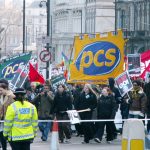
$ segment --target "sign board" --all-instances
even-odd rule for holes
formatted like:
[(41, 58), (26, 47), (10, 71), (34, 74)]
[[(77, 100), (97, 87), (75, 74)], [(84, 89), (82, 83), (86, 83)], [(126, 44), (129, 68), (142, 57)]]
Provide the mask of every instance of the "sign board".
[(127, 72), (125, 72), (120, 75), (115, 79), (115, 82), (118, 88), (121, 95), (122, 96), (123, 96), (130, 91), (133, 87), (132, 83), (129, 76)]
[(50, 37), (46, 36), (42, 36), (38, 38), (37, 39), (38, 43), (44, 44), (49, 43), (50, 43)]
[(127, 55), (128, 59), (128, 69), (129, 75), (134, 76), (139, 76), (141, 73), (141, 68), (140, 64), (141, 60), (140, 58), (140, 54), (129, 54)]
[(75, 110), (71, 110), (67, 111), (71, 124), (75, 124), (80, 123), (80, 118), (78, 112)]
[(41, 61), (43, 62), (47, 62), (50, 61), (51, 57), (51, 53), (49, 51), (45, 50), (44, 50), (42, 51), (41, 51), (39, 56)]

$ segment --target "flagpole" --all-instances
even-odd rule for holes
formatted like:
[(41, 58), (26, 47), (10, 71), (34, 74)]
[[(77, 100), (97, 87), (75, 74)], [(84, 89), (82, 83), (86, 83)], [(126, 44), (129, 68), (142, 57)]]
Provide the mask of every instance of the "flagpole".
[(22, 87), (24, 83), (28, 76), (28, 73), (25, 78), (20, 87)]

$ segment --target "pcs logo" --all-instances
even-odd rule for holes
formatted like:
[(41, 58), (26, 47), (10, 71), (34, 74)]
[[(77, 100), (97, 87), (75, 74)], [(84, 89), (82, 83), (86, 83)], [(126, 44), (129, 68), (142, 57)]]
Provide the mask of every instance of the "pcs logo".
[(21, 60), (17, 60), (8, 64), (7, 65), (7, 66), (3, 68), (1, 77), (8, 79), (11, 79), (14, 75), (18, 69), (19, 68), (23, 68), (25, 63), (25, 61)]
[(99, 41), (101, 42), (96, 42), (88, 45), (80, 52), (75, 62), (75, 65), (78, 71), (81, 71), (83, 74), (96, 76), (97, 75), (104, 75), (110, 73), (117, 67), (120, 62), (120, 55), (121, 57), (120, 51), (118, 47), (112, 43), (103, 41)]

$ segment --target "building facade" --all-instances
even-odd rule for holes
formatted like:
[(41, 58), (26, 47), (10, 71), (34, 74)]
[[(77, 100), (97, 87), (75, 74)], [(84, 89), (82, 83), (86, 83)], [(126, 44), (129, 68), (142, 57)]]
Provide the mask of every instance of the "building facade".
[(75, 35), (80, 35), (86, 33), (93, 35), (97, 32), (101, 33), (110, 31), (114, 31), (115, 20), (115, 16), (114, 5), (113, 0), (73, 0), (75, 1), (67, 0), (56, 0), (55, 2), (53, 14), (53, 45), (55, 53), (55, 58), (54, 60), (56, 64), (61, 62), (61, 52), (65, 53), (68, 58), (71, 57), (72, 50), (74, 38)]
[(150, 1), (148, 0), (116, 0), (116, 24), (117, 28), (119, 28), (123, 29), (124, 33), (124, 35), (128, 40), (125, 50), (125, 53), (140, 53), (149, 49), (150, 49)]
[(11, 3), (8, 3), (8, 5), (6, 5), (8, 1), (3, 1), (4, 3), (3, 7), (0, 10), (0, 51), (1, 57), (6, 56), (4, 57), (13, 55), (13, 49), (18, 46), (19, 46), (22, 41), (22, 21), (21, 8), (12, 7)]

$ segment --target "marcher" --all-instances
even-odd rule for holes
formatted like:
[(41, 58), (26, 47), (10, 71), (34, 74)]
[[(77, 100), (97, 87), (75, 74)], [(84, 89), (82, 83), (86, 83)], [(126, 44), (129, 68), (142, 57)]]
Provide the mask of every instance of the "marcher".
[[(68, 115), (66, 111), (68, 110), (72, 110), (72, 99), (70, 93), (67, 92), (66, 89), (65, 85), (61, 84), (59, 86), (58, 84), (56, 95), (55, 93), (53, 108), (53, 112), (56, 113), (56, 116), (58, 120), (69, 120), (69, 119)], [(71, 136), (70, 127), (70, 123), (66, 122), (61, 122), (57, 125), (59, 125), (59, 139), (60, 143), (70, 143)], [(64, 139), (64, 138), (66, 138), (65, 142)]]
[[(106, 87), (105, 86), (102, 90), (102, 94), (98, 100), (97, 111), (97, 118), (100, 119), (105, 119), (103, 120), (110, 119), (114, 119), (116, 114), (116, 102), (114, 97), (111, 93), (110, 95), (110, 90)], [(112, 125), (113, 122), (108, 121), (110, 122), (104, 121), (106, 122), (99, 122), (98, 125), (98, 129), (94, 139), (97, 143), (101, 143), (104, 132), (105, 127), (106, 125), (106, 129), (107, 137), (106, 135), (107, 141), (108, 142), (110, 143), (114, 138), (114, 135)]]
[[(73, 85), (72, 90), (73, 99), (73, 103), (74, 109), (78, 110), (77, 109), (77, 105), (79, 100), (80, 95), (82, 91), (81, 87), (78, 85)], [(75, 127), (77, 134), (76, 136), (83, 136), (83, 129), (81, 123), (77, 123), (79, 124), (75, 124)]]
[[(7, 108), (10, 104), (14, 102), (14, 101), (10, 95), (7, 95), (7, 85), (3, 83), (0, 83), (0, 120), (4, 120)], [(7, 144), (6, 140), (3, 135), (3, 125), (4, 127), (3, 123), (0, 123), (0, 140), (2, 147), (3, 150), (6, 150), (7, 148)]]
[[(110, 78), (108, 79), (109, 85), (109, 87), (112, 93), (112, 95), (113, 93), (116, 101), (116, 113), (118, 110), (119, 106), (120, 102), (121, 104), (122, 98), (117, 87), (115, 87), (115, 82), (114, 78)], [(117, 131), (114, 121), (112, 124), (112, 127), (114, 131), (114, 139), (117, 139)]]
[(12, 150), (30, 150), (30, 143), (32, 142), (36, 135), (37, 131), (38, 118), (36, 109), (34, 105), (33, 105), (29, 102), (25, 101), (24, 97), (26, 93), (26, 91), (22, 88), (17, 88), (14, 94), (16, 95), (15, 102), (8, 106), (5, 118), (4, 126), (4, 130), (3, 134), (4, 136), (9, 142), (11, 146)]
[[(93, 111), (97, 106), (97, 98), (95, 93), (92, 88), (90, 84), (85, 84), (83, 91), (80, 96), (77, 106), (77, 110), (82, 110), (89, 109), (89, 111), (83, 112), (82, 112), (79, 114), (82, 120), (91, 120), (92, 118)], [(83, 130), (84, 134), (84, 141), (81, 143), (89, 143), (89, 139), (90, 141), (94, 136), (94, 128), (93, 130), (94, 123), (90, 122), (83, 122), (82, 125), (84, 132)]]
[[(44, 85), (43, 89), (44, 90), (40, 91), (39, 95), (35, 97), (32, 101), (32, 103), (36, 105), (37, 107), (38, 105), (38, 116), (39, 120), (51, 120), (53, 119), (52, 112), (53, 101), (54, 97), (52, 91), (51, 93), (49, 85)], [(42, 132), (42, 136), (41, 137), (42, 141), (47, 141), (48, 137), (48, 133), (50, 132), (51, 126), (51, 122), (39, 122), (38, 126), (39, 126), (40, 131)]]
[(147, 108), (147, 99), (146, 95), (141, 87), (141, 85), (140, 81), (136, 80), (134, 80), (133, 83), (133, 89), (130, 93), (129, 91), (130, 98), (130, 102), (129, 100), (130, 104), (129, 113), (129, 118), (135, 118), (142, 119), (146, 116), (145, 115)]

